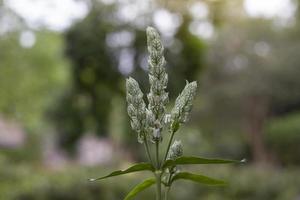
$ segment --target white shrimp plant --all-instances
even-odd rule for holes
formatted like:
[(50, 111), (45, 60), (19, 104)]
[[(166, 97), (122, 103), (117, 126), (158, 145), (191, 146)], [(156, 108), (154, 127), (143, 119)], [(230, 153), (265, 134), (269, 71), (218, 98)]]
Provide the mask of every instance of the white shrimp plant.
[[(147, 179), (134, 187), (123, 200), (129, 200), (134, 198), (138, 193), (155, 184), (156, 184), (156, 200), (162, 200), (162, 187), (164, 187), (164, 200), (168, 199), (170, 189), (173, 183), (180, 180), (187, 180), (202, 184), (211, 185), (225, 185), (224, 181), (208, 177), (203, 175), (180, 171), (177, 166), (191, 164), (217, 164), (236, 163), (241, 161), (217, 159), (211, 159), (199, 157), (183, 156), (183, 150), (181, 141), (176, 140), (173, 142), (175, 134), (182, 124), (186, 122), (192, 107), (192, 102), (196, 94), (197, 82), (187, 82), (183, 90), (176, 99), (173, 109), (167, 114), (166, 104), (168, 103), (168, 94), (167, 90), (168, 76), (165, 69), (166, 62), (163, 53), (164, 49), (158, 33), (153, 27), (147, 27), (147, 41), (149, 56), (148, 62), (150, 90), (147, 96), (148, 102), (147, 106), (144, 100), (144, 95), (139, 86), (138, 82), (130, 77), (126, 80), (126, 98), (128, 106), (127, 109), (131, 124), (132, 129), (137, 133), (138, 142), (144, 145), (149, 162), (137, 163), (125, 170), (119, 170), (102, 177), (89, 180), (94, 181), (120, 175), (142, 171), (148, 171), (153, 172), (154, 178)], [(162, 144), (163, 136), (168, 138), (167, 146), (163, 149)], [(155, 149), (153, 155), (151, 149)]]

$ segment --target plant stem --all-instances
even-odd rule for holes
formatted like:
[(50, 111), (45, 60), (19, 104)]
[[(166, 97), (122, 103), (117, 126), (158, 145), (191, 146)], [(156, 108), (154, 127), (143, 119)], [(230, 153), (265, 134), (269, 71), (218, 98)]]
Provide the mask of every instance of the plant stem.
[(168, 195), (170, 190), (170, 186), (167, 186), (165, 189), (165, 199), (163, 200), (168, 200)]
[(156, 172), (155, 177), (156, 175), (156, 187), (157, 185), (156, 190), (156, 200), (161, 200), (161, 172)]
[(157, 141), (155, 142), (156, 146), (156, 163), (157, 165), (156, 164), (157, 169), (160, 169), (159, 156), (159, 141)]
[(156, 170), (155, 174), (156, 178), (156, 200), (161, 200), (161, 180), (162, 172), (160, 171), (159, 156), (159, 141), (157, 141), (159, 140), (155, 141), (156, 147)]
[(153, 163), (149, 149), (148, 142), (146, 138), (144, 136), (144, 144), (148, 158), (152, 165), (154, 165), (154, 163)]
[(172, 143), (175, 132), (176, 131), (172, 131), (171, 135), (167, 148), (164, 158), (163, 163), (166, 161), (169, 151), (171, 144)]
[(173, 172), (173, 168), (174, 167), (170, 168), (169, 169), (170, 174), (168, 176), (167, 185), (165, 189), (165, 200), (168, 200), (169, 194), (171, 187), (171, 179), (174, 173)]
[(167, 184), (165, 188), (165, 200), (168, 200), (168, 196), (171, 186), (170, 182), (171, 180), (172, 174), (170, 171), (170, 175), (169, 173), (167, 180)]

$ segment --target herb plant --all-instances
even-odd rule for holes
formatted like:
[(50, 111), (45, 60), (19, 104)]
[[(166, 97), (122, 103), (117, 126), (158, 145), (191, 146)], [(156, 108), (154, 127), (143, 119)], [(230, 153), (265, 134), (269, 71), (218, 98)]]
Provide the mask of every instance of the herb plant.
[[(153, 172), (154, 178), (147, 179), (134, 187), (123, 200), (129, 200), (134, 198), (138, 193), (155, 184), (156, 184), (156, 200), (162, 200), (162, 185), (164, 188), (164, 199), (168, 200), (169, 191), (173, 183), (179, 180), (188, 180), (207, 185), (225, 185), (224, 181), (208, 177), (203, 175), (186, 172), (181, 172), (178, 167), (179, 165), (196, 164), (218, 164), (235, 163), (240, 161), (231, 160), (200, 158), (202, 157), (189, 157), (183, 156), (183, 149), (181, 141), (177, 140), (173, 142), (175, 134), (183, 123), (187, 122), (192, 106), (192, 102), (196, 94), (197, 82), (187, 82), (183, 90), (176, 99), (175, 104), (170, 113), (167, 113), (166, 105), (168, 102), (168, 92), (166, 91), (168, 80), (168, 75), (165, 70), (166, 62), (163, 53), (164, 49), (158, 33), (153, 27), (147, 27), (147, 41), (149, 56), (148, 62), (149, 74), (150, 91), (147, 96), (148, 102), (147, 106), (144, 100), (144, 96), (137, 81), (130, 77), (126, 81), (126, 98), (128, 106), (127, 109), (130, 119), (132, 128), (137, 134), (138, 142), (144, 145), (147, 156), (149, 161), (144, 163), (138, 163), (125, 170), (114, 171), (108, 175), (95, 179), (89, 179), (93, 181), (99, 180), (115, 176), (142, 171), (148, 171)], [(163, 149), (162, 144), (163, 136), (168, 138), (167, 146)], [(164, 152), (162, 158), (160, 151)], [(151, 149), (155, 149), (153, 155)], [(164, 131), (169, 133), (162, 134)]]

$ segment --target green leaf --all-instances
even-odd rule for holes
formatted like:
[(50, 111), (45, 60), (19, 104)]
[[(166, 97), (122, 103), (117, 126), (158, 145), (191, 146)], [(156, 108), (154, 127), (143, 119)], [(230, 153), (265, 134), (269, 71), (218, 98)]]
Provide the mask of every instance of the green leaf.
[(226, 185), (226, 182), (205, 176), (196, 174), (194, 174), (186, 172), (181, 172), (177, 174), (173, 177), (173, 178), (171, 182), (173, 182), (180, 179), (188, 180), (196, 182), (202, 184), (215, 186), (220, 185)]
[(197, 157), (180, 157), (174, 160), (167, 160), (163, 166), (163, 168), (165, 168), (176, 165), (194, 164), (224, 164), (235, 163), (239, 163), (246, 162), (243, 160), (240, 161), (236, 160), (231, 160), (217, 159), (213, 159)]
[(141, 171), (154, 171), (154, 169), (152, 165), (148, 163), (140, 163), (136, 164), (132, 166), (125, 170), (118, 170), (111, 173), (105, 176), (94, 179), (89, 179), (90, 181), (94, 181), (103, 179), (115, 176), (117, 176), (130, 173)]
[(156, 182), (154, 178), (150, 178), (152, 179), (147, 179), (141, 183), (135, 186), (127, 195), (124, 199), (125, 200), (130, 200), (134, 198), (138, 193), (146, 189), (152, 185)]

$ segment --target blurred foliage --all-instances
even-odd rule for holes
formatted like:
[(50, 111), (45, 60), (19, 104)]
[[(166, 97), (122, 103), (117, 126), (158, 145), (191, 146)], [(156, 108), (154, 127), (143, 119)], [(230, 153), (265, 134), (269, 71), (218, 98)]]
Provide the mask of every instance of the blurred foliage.
[[(270, 20), (255, 19), (249, 20), (239, 21), (225, 25), (220, 29), (219, 37), (213, 42), (208, 55), (208, 60), (209, 66), (205, 72), (202, 81), (202, 101), (199, 105), (198, 117), (203, 118), (203, 121), (199, 124), (205, 132), (213, 136), (228, 138), (228, 135), (233, 136), (231, 139), (243, 142), (244, 150), (244, 154), (248, 151), (246, 147), (250, 148), (251, 157), (258, 161), (266, 161), (269, 156), (263, 141), (263, 131), (264, 123), (268, 121), (271, 116), (280, 116), (289, 112), (299, 110), (300, 106), (300, 83), (298, 78), (300, 71), (298, 64), (300, 62), (299, 57), (295, 55), (300, 49), (299, 37), (295, 37), (294, 28), (288, 28), (276, 29)], [(237, 150), (241, 145), (236, 143)]]
[(273, 119), (269, 121), (266, 125), (266, 131), (265, 139), (270, 149), (275, 152), (278, 160), (282, 165), (300, 164), (300, 150), (299, 146), (300, 136), (300, 113), (293, 113), (282, 117)]
[[(92, 174), (104, 174), (108, 172), (105, 168), (89, 169), (70, 167), (65, 170), (58, 172), (53, 172), (46, 170), (42, 170), (37, 167), (32, 168), (25, 165), (1, 165), (2, 169), (0, 173), (3, 181), (0, 182), (0, 199), (11, 200), (17, 199), (22, 200), (83, 200), (87, 199), (91, 200), (95, 199), (100, 200), (120, 200), (125, 196), (127, 191), (139, 182), (145, 176), (138, 175), (124, 176), (119, 178), (119, 180), (110, 180), (105, 182), (91, 183), (87, 181), (87, 177), (91, 177)], [(238, 200), (242, 199), (251, 200), (296, 200), (300, 195), (298, 186), (300, 183), (298, 179), (300, 172), (296, 170), (283, 171), (274, 169), (267, 169), (248, 167), (237, 167), (223, 168), (223, 170), (213, 168), (207, 169), (206, 166), (206, 171), (214, 176), (223, 176), (225, 180), (230, 180), (228, 186), (222, 187), (208, 187), (184, 181), (177, 182), (171, 192), (171, 198), (175, 200), (180, 200), (188, 196), (189, 199), (194, 200), (204, 199), (211, 200)], [(138, 195), (137, 199), (151, 200), (153, 196), (154, 188), (151, 188)]]
[[(207, 22), (211, 22), (214, 26), (215, 35), (207, 43), (190, 33), (190, 21), (203, 22), (190, 18), (186, 11), (187, 2), (174, 1), (169, 4), (173, 11), (182, 10), (182, 22), (173, 36), (163, 35), (166, 46), (167, 70), (170, 75), (169, 87), (173, 99), (185, 84), (184, 79), (192, 80), (201, 77), (199, 94), (190, 124), (179, 133), (179, 137), (187, 144), (183, 149), (187, 155), (199, 154), (207, 156), (215, 156), (252, 159), (253, 153), (250, 143), (249, 127), (257, 127), (267, 148), (281, 167), (257, 168), (249, 164), (245, 167), (226, 168), (216, 170), (207, 166), (200, 170), (213, 176), (230, 180), (229, 186), (224, 188), (208, 188), (186, 182), (177, 184), (174, 189), (172, 199), (181, 199), (188, 194), (191, 200), (201, 199), (216, 200), (294, 200), (299, 199), (299, 173), (300, 89), (300, 59), (299, 8), (295, 21), (291, 24), (285, 24), (277, 20), (249, 19), (242, 8), (243, 1), (207, 1), (209, 10)], [(63, 34), (40, 30), (34, 31), (36, 42), (32, 48), (25, 48), (20, 45), (20, 36), (23, 31), (30, 31), (19, 17), (9, 10), (3, 9), (0, 1), (0, 22), (5, 22), (7, 15), (14, 30), (0, 36), (0, 117), (7, 118), (22, 124), (26, 131), (40, 133), (41, 137), (50, 133), (51, 125), (48, 120), (49, 115), (54, 122), (61, 145), (68, 149), (72, 149), (80, 137), (86, 132), (95, 132), (99, 135), (108, 135), (120, 143), (126, 142), (126, 146), (135, 150), (136, 159), (142, 157), (135, 148), (136, 140), (131, 138), (123, 93), (125, 76), (133, 76), (141, 83), (144, 92), (148, 91), (147, 80), (144, 71), (146, 67), (146, 45), (145, 26), (152, 23), (152, 12), (139, 17), (136, 22), (146, 22), (138, 24), (125, 22), (118, 18), (116, 5), (94, 5), (87, 17), (73, 25), (67, 32)], [(17, 149), (1, 149), (0, 158), (0, 199), (37, 199), (41, 200), (54, 199), (96, 199), (119, 200), (143, 177), (137, 176), (125, 176), (116, 181), (93, 184), (86, 183), (87, 178), (106, 173), (106, 169), (99, 167), (97, 169), (68, 167), (58, 172), (43, 166), (40, 159), (43, 152), (43, 145), (39, 137), (28, 137), (24, 147)], [(151, 189), (137, 198), (149, 200), (153, 193)], [(124, 64), (130, 68), (123, 68), (121, 56), (132, 55)], [(72, 67), (70, 67), (63, 54), (64, 48)], [(252, 113), (261, 110), (262, 116)]]
[(57, 34), (44, 31), (34, 33), (37, 40), (32, 48), (24, 48), (19, 44), (19, 39), (21, 32), (14, 32), (1, 36), (0, 41), (0, 49), (1, 47), (0, 56), (0, 111), (3, 116), (16, 120), (25, 125), (25, 128), (33, 129), (40, 128), (44, 126), (42, 118), (48, 105), (53, 102), (53, 98), (49, 98), (58, 95), (59, 91), (66, 85), (68, 78), (68, 70), (67, 63), (61, 53), (62, 47), (62, 38)]
[[(87, 132), (94, 132), (99, 135), (105, 136), (108, 135), (108, 121), (110, 112), (112, 109), (112, 100), (115, 95), (124, 95), (124, 82), (125, 76), (132, 75), (141, 82), (143, 91), (146, 93), (148, 89), (147, 78), (143, 71), (147, 68), (146, 59), (147, 61), (145, 26), (141, 30), (133, 24), (127, 23), (121, 24), (117, 19), (117, 12), (114, 6), (107, 6), (95, 4), (85, 19), (75, 24), (66, 34), (66, 53), (72, 63), (72, 84), (70, 89), (62, 95), (59, 100), (60, 104), (51, 113), (56, 124), (62, 146), (68, 149), (72, 148), (81, 135)], [(205, 45), (198, 37), (194, 36), (188, 31), (188, 27), (190, 19), (186, 16), (183, 23), (178, 29), (173, 38), (168, 38), (168, 44), (166, 50), (167, 67), (170, 72), (169, 83), (171, 97), (174, 97), (183, 87), (186, 79), (190, 80), (194, 78), (203, 67)], [(125, 69), (122, 58), (124, 55), (127, 60)]]
[(108, 116), (111, 109), (111, 101), (115, 91), (119, 92), (119, 81), (121, 76), (116, 67), (115, 61), (112, 57), (112, 52), (106, 47), (106, 36), (113, 28), (107, 19), (111, 11), (109, 9), (105, 12), (106, 16), (101, 13), (99, 17), (96, 11), (92, 11), (90, 15), (84, 20), (71, 28), (66, 34), (66, 52), (68, 57), (71, 58), (72, 66), (71, 72), (72, 74), (72, 83), (71, 87), (59, 100), (59, 105), (53, 113), (53, 117), (56, 123), (58, 131), (61, 132), (60, 137), (61, 145), (66, 148), (71, 147), (79, 139), (81, 135), (89, 131), (104, 135), (108, 134), (107, 130)]
[(21, 165), (30, 163), (32, 165), (39, 164), (42, 162), (42, 158), (43, 150), (41, 147), (41, 142), (42, 134), (29, 134), (26, 136), (26, 140), (25, 144), (19, 147), (15, 148), (1, 148), (0, 157), (0, 167), (1, 169), (1, 164), (5, 164), (5, 162), (4, 161), (13, 163), (15, 165)]

